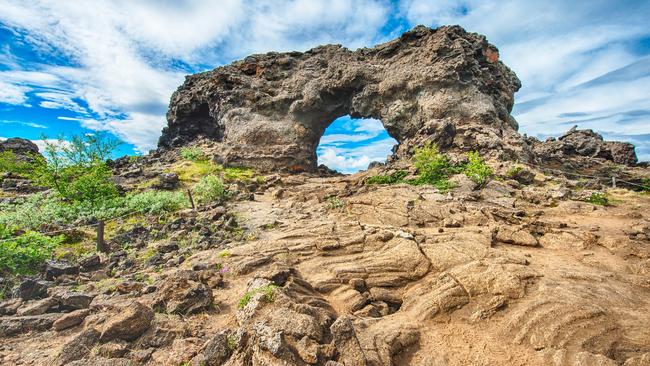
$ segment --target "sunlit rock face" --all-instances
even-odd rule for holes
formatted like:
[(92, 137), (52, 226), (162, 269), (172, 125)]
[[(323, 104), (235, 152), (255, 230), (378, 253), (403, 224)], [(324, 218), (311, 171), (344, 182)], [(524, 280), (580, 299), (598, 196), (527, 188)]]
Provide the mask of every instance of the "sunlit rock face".
[(517, 125), (510, 114), (520, 82), (514, 73), (498, 60), (498, 50), (481, 35), (467, 32), (459, 26), (442, 27), (435, 29), (419, 26), (395, 40), (369, 48), (352, 51), (338, 45), (321, 46), (305, 52), (273, 53), (254, 55), (208, 72), (188, 76), (182, 86), (173, 94), (167, 115), (168, 123), (159, 142), (161, 149), (180, 146), (200, 138), (206, 138), (216, 143), (216, 159), (226, 164), (251, 166), (263, 170), (312, 171), (317, 167), (316, 147), (327, 126), (338, 117), (348, 114), (354, 117), (369, 117), (381, 120), (389, 133), (400, 143), (395, 152), (396, 157), (408, 156), (414, 147), (433, 141), (445, 150), (477, 150), (495, 157), (526, 157), (529, 149), (517, 131)]

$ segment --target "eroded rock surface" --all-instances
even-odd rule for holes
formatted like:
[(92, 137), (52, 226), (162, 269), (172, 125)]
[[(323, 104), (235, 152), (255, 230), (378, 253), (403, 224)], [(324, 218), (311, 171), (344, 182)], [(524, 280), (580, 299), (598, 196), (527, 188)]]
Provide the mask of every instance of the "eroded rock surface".
[(433, 140), (443, 149), (477, 150), (494, 155), (525, 157), (528, 153), (510, 112), (520, 83), (515, 74), (498, 60), (498, 50), (481, 35), (467, 32), (458, 26), (442, 27), (435, 29), (419, 26), (388, 43), (352, 51), (337, 45), (320, 46), (306, 52), (276, 53), (254, 55), (215, 70), (187, 77), (185, 83), (173, 94), (167, 117), (169, 121), (158, 144), (163, 147), (181, 146), (203, 136), (216, 143), (216, 159), (231, 165), (250, 166), (266, 170), (314, 171), (316, 167), (316, 147), (325, 129), (334, 119), (347, 114), (357, 117), (373, 117), (381, 120), (388, 131), (400, 144), (396, 152), (397, 156), (405, 156), (414, 147)]

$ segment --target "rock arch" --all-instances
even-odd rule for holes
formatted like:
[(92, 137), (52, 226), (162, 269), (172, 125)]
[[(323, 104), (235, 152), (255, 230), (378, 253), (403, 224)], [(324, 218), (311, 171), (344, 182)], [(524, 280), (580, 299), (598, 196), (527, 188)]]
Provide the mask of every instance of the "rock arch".
[(316, 167), (316, 147), (327, 126), (337, 118), (346, 115), (381, 120), (389, 134), (399, 142), (395, 157), (408, 156), (414, 147), (432, 140), (445, 150), (479, 150), (486, 154), (517, 156), (526, 155), (524, 139), (517, 132), (517, 124), (510, 114), (520, 82), (514, 73), (498, 60), (498, 50), (479, 34), (467, 32), (459, 26), (442, 27), (435, 29), (419, 26), (396, 39), (374, 47), (352, 51), (338, 45), (321, 46), (305, 52), (273, 53), (254, 55), (208, 72), (188, 76), (183, 84), (172, 96), (167, 116), (168, 122), (159, 141), (161, 149), (183, 145), (197, 139), (208, 139), (216, 143), (215, 158), (226, 164), (251, 166), (264, 170), (313, 171)]

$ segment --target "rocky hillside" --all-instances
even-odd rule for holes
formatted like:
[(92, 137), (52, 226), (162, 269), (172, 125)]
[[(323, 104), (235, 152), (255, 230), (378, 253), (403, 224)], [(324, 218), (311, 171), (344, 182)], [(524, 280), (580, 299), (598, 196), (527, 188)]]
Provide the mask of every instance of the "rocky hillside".
[[(53, 222), (32, 229), (44, 235), (56, 230), (65, 234), (52, 256), (32, 273), (2, 273), (3, 300), (0, 304), (0, 365), (325, 365), (329, 366), (384, 365), (650, 365), (650, 168), (637, 162), (632, 145), (605, 141), (593, 131), (573, 129), (560, 138), (543, 141), (520, 135), (509, 113), (518, 84), (516, 76), (498, 61), (498, 51), (480, 36), (452, 26), (431, 30), (419, 27), (390, 43), (352, 52), (334, 45), (302, 53), (257, 55), (207, 73), (189, 77), (172, 98), (160, 149), (142, 158), (121, 158), (109, 164), (122, 195), (138, 198), (193, 194), (193, 199), (158, 210), (127, 211), (105, 222), (109, 254), (94, 252), (95, 221)], [(340, 114), (380, 117), (401, 144), (392, 160), (347, 177), (316, 167), (313, 152), (327, 121)], [(50, 195), (23, 176), (4, 174), (0, 219), (24, 208), (31, 198)], [(14, 139), (0, 148), (30, 158), (32, 146)], [(205, 194), (206, 186), (220, 188), (215, 196)], [(255, 169), (231, 166), (227, 164), (246, 164)]]

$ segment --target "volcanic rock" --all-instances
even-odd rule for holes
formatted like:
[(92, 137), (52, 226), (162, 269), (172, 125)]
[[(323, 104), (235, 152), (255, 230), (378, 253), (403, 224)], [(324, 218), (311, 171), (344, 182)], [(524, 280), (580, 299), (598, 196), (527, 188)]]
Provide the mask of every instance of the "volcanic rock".
[(206, 138), (216, 143), (216, 161), (230, 165), (249, 166), (264, 170), (316, 171), (316, 147), (327, 126), (336, 118), (348, 114), (355, 118), (370, 117), (381, 120), (390, 135), (400, 143), (396, 153), (399, 157), (409, 155), (413, 147), (432, 141), (444, 149), (477, 150), (487, 154), (526, 157), (524, 139), (516, 132), (517, 124), (510, 114), (520, 82), (514, 73), (498, 60), (498, 50), (481, 35), (467, 32), (459, 26), (447, 26), (434, 29), (418, 26), (397, 39), (374, 47), (352, 51), (339, 45), (320, 46), (303, 53), (297, 52), (254, 55), (208, 72), (189, 76), (172, 97), (167, 115), (168, 123), (159, 141), (159, 147), (166, 148), (183, 145), (200, 138)]

